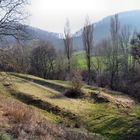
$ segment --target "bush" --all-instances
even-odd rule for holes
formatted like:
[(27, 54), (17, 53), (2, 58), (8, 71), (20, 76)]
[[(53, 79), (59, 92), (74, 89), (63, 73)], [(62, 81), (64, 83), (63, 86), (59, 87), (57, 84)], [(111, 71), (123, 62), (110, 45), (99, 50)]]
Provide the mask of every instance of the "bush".
[[(86, 82), (87, 84), (88, 80), (88, 77), (89, 75), (87, 70), (82, 70), (81, 74), (82, 78), (82, 80)], [(91, 70), (91, 76), (90, 74), (91, 77), (90, 78), (92, 83), (95, 82), (96, 82), (96, 72), (93, 70)]]
[(66, 91), (64, 95), (67, 97), (72, 98), (81, 98), (85, 95), (84, 94), (81, 90), (74, 89), (70, 89)]
[(71, 75), (72, 79), (71, 77), (71, 89), (67, 90), (64, 95), (67, 97), (72, 98), (80, 98), (84, 96), (84, 94), (81, 89), (82, 89), (83, 83), (82, 82), (82, 78), (79, 72), (73, 72)]
[(35, 117), (36, 115), (34, 111), (34, 110), (29, 107), (21, 106), (23, 105), (18, 105), (15, 103), (12, 104), (8, 107), (7, 105), (5, 116), (9, 116), (9, 118), (13, 121), (17, 123), (23, 124), (28, 123), (30, 123), (34, 120), (32, 119), (36, 119)]
[(83, 85), (82, 78), (80, 74), (80, 72), (73, 72), (71, 75), (72, 79), (71, 77), (71, 85), (72, 89), (79, 91), (81, 91), (81, 89)]
[(5, 133), (6, 134), (0, 134), (0, 140), (14, 140), (11, 136)]

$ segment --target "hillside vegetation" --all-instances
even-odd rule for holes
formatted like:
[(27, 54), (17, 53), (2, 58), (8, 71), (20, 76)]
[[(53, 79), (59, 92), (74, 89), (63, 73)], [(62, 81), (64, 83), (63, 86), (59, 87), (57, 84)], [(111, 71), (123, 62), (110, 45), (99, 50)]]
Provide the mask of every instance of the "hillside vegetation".
[[(140, 21), (138, 17), (140, 16), (140, 11), (125, 12), (108, 17), (97, 23), (93, 23), (87, 15), (81, 30), (74, 34), (70, 31), (74, 30), (70, 26), (70, 21), (67, 19), (63, 29), (64, 29), (63, 35), (58, 33), (44, 31), (34, 27), (27, 25), (28, 10), (32, 7), (27, 5), (33, 0), (0, 0), (0, 89), (0, 140), (140, 140), (140, 52), (140, 38), (139, 25)], [(51, 19), (60, 20), (62, 15), (57, 13), (56, 8), (51, 13), (57, 14), (57, 18), (52, 15)], [(67, 9), (64, 2), (58, 2), (57, 7), (66, 7), (61, 12), (64, 10), (63, 14), (69, 14), (65, 11)], [(42, 0), (41, 5), (36, 3), (39, 10), (44, 10), (46, 4)], [(40, 18), (45, 18), (46, 14), (45, 11)], [(58, 23), (52, 23), (54, 30)], [(112, 3), (108, 2), (109, 6)], [(37, 11), (39, 16), (40, 11)], [(38, 19), (36, 21), (43, 21)]]
[[(43, 124), (50, 129), (55, 131), (58, 140), (58, 135), (63, 138), (67, 135), (75, 136), (74, 134), (82, 136), (80, 139), (87, 139), (91, 137), (91, 140), (102, 139), (115, 140), (131, 140), (133, 139), (138, 140), (140, 135), (140, 106), (132, 99), (122, 93), (117, 93), (112, 91), (108, 91), (103, 89), (95, 88), (85, 85), (83, 86), (82, 90), (86, 95), (82, 98), (76, 99), (68, 98), (63, 94), (72, 87), (68, 81), (52, 80), (47, 80), (30, 75), (19, 74), (15, 73), (11, 73), (9, 76), (13, 83), (12, 85), (5, 84), (1, 85), (1, 102), (1, 111), (0, 118), (5, 120), (6, 123), (0, 125), (0, 129), (3, 129), (3, 132), (7, 131), (7, 135), (17, 138), (23, 137), (24, 134), (21, 133), (22, 129), (27, 130), (22, 126), (18, 132), (16, 130), (16, 135), (7, 130), (9, 130), (11, 126), (15, 128), (15, 122), (13, 122), (14, 119), (19, 122), (16, 122), (16, 126), (19, 130), (18, 125), (20, 123), (21, 124), (27, 121), (27, 123), (32, 122), (29, 118), (32, 118), (38, 120), (34, 114), (33, 110), (43, 118)], [(65, 135), (59, 131), (60, 128), (65, 132)], [(51, 138), (53, 136), (52, 132), (48, 134)], [(36, 136), (36, 129), (32, 135)], [(44, 131), (43, 128), (39, 128), (39, 131)], [(33, 121), (33, 125), (36, 125), (35, 121)], [(23, 110), (26, 112), (22, 115)], [(9, 116), (11, 121), (9, 124), (9, 118)], [(37, 135), (42, 135), (41, 132)], [(3, 107), (6, 108), (3, 111)], [(12, 112), (8, 110), (14, 110)], [(3, 115), (6, 116), (8, 117), (3, 117)], [(8, 99), (3, 97), (8, 97)], [(8, 114), (4, 114), (8, 112)], [(17, 117), (16, 119), (13, 117)]]

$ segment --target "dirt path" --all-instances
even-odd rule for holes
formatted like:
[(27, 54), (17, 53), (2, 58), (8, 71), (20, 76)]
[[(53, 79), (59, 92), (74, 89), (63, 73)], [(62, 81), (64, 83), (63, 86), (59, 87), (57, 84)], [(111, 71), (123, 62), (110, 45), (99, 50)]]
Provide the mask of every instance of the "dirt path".
[(135, 103), (135, 101), (128, 97), (116, 96), (112, 96), (102, 91), (98, 93), (105, 98), (107, 98), (110, 102), (115, 103), (118, 107), (131, 108)]

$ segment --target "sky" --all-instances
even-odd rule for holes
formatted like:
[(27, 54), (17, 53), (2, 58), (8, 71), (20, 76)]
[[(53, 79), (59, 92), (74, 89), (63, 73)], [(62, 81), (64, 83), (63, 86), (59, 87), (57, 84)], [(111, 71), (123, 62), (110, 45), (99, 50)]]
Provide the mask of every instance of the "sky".
[(68, 18), (69, 20), (72, 34), (73, 33), (77, 31), (81, 28), (83, 27), (86, 16), (90, 17), (91, 22), (97, 22), (103, 18), (110, 15), (121, 12), (126, 11), (136, 10), (140, 9), (140, 0), (31, 0), (30, 4), (27, 8), (30, 16), (29, 17), (29, 25), (45, 30), (52, 32), (63, 33), (65, 23)]

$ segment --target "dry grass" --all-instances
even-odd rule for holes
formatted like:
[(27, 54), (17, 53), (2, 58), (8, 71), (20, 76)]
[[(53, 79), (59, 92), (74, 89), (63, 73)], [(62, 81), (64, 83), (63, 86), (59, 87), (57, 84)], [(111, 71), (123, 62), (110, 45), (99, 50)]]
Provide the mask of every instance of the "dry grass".
[(50, 140), (54, 140), (56, 136), (61, 137), (63, 136), (63, 129), (54, 125), (41, 118), (39, 114), (32, 108), (25, 105), (21, 103), (11, 99), (1, 98), (0, 103), (0, 107), (3, 113), (3, 115), (2, 113), (3, 118), (8, 118), (8, 122), (9, 126), (6, 131), (15, 138), (20, 140), (24, 139), (28, 140), (44, 140), (42, 139)]
[(17, 103), (13, 103), (11, 104), (10, 105), (10, 106), (6, 104), (5, 104), (4, 108), (5, 114), (3, 115), (8, 116), (9, 116), (11, 120), (12, 120), (16, 123), (28, 123), (36, 120), (36, 115), (35, 113), (31, 108), (20, 105), (17, 105)]
[(33, 83), (29, 81), (21, 79), (22, 78), (17, 78), (13, 77), (14, 84), (17, 91), (22, 92), (23, 92), (28, 95), (34, 96), (44, 101), (46, 101), (52, 104), (56, 104), (55, 105), (65, 109), (73, 112), (77, 114), (78, 112), (79, 114), (81, 113), (90, 108), (91, 108), (92, 104), (84, 100), (76, 99), (71, 99), (67, 98), (61, 93), (56, 90), (52, 89), (53, 88), (45, 87), (43, 88), (39, 85)]
[(82, 133), (77, 131), (72, 131), (65, 128), (60, 127), (62, 126), (57, 126), (49, 122), (45, 119), (43, 119), (40, 115), (35, 109), (16, 100), (11, 98), (12, 97), (7, 97), (0, 95), (0, 109), (1, 113), (0, 118), (2, 118), (0, 121), (7, 120), (3, 122), (6, 123), (7, 123), (7, 129), (5, 126), (5, 132), (7, 133), (15, 139), (20, 140), (69, 140), (67, 139), (72, 140), (102, 140), (102, 137), (97, 135), (94, 136), (94, 135), (83, 132)]
[[(107, 137), (111, 140), (117, 140), (123, 138), (123, 139), (127, 139), (133, 135), (136, 135), (139, 131), (139, 126), (134, 124), (136, 123), (138, 124), (139, 120), (140, 106), (139, 108), (139, 104), (136, 110), (136, 105), (133, 101), (131, 105), (130, 99), (125, 96), (122, 94), (115, 94), (109, 93), (106, 91), (101, 90), (101, 96), (103, 96), (109, 100), (109, 102), (107, 103), (97, 103), (89, 102), (88, 100), (84, 99), (70, 99), (65, 97), (62, 93), (64, 93), (66, 89), (70, 88), (68, 82), (62, 81), (51, 80), (47, 80), (32, 76), (28, 75), (26, 79), (26, 76), (27, 75), (23, 75), (25, 78), (18, 78), (13, 76), (14, 83), (16, 88), (15, 90), (20, 93), (23, 93), (29, 96), (32, 96), (37, 98), (44, 102), (48, 102), (53, 105), (57, 106), (63, 110), (69, 111), (75, 114), (80, 117), (80, 121), (81, 121), (85, 128), (92, 132), (99, 133)], [(89, 92), (99, 92), (99, 88), (94, 89), (93, 87), (89, 87), (85, 86), (81, 89), (86, 92), (88, 97)], [(77, 135), (77, 133), (79, 137), (78, 131), (74, 134), (70, 132), (69, 133), (71, 135)], [(68, 136), (68, 133), (66, 131), (62, 131), (65, 133), (65, 136)], [(36, 83), (34, 79), (38, 80), (41, 83)], [(63, 88), (60, 90), (61, 86)], [(33, 79), (32, 81), (31, 83), (31, 79)], [(78, 139), (82, 140), (81, 138)], [(119, 107), (116, 106), (119, 105)], [(82, 137), (81, 134), (80, 137)]]

